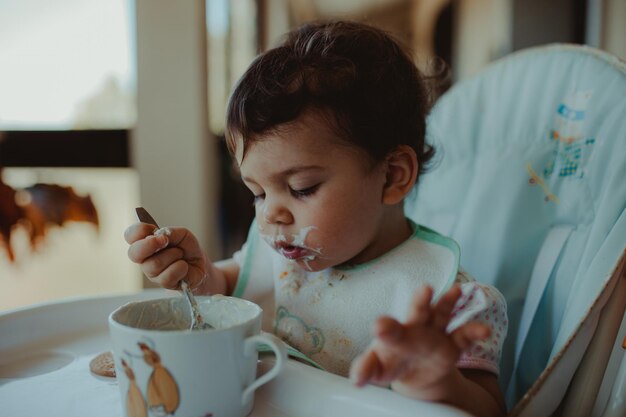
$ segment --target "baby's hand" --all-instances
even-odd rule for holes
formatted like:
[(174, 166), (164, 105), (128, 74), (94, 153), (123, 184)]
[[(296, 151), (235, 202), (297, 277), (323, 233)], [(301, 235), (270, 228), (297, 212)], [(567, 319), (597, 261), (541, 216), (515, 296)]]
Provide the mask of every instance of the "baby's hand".
[(126, 229), (124, 234), (125, 240), (129, 243), (128, 256), (130, 260), (140, 265), (143, 272), (151, 281), (169, 289), (179, 289), (181, 280), (185, 279), (191, 288), (195, 289), (201, 285), (208, 273), (208, 267), (207, 260), (195, 236), (188, 229), (175, 227), (168, 228), (169, 233), (159, 233), (155, 235), (156, 226), (145, 223), (135, 223)]
[(431, 287), (426, 287), (417, 292), (412, 303), (411, 311), (407, 322), (403, 324), (390, 317), (383, 317), (378, 320), (375, 327), (375, 339), (373, 345), (353, 362), (350, 374), (353, 381), (360, 387), (368, 383), (387, 386), (391, 383), (393, 388), (407, 395), (420, 398), (419, 392), (430, 390), (446, 380), (455, 370), (455, 365), (461, 354), (475, 341), (487, 338), (491, 332), (489, 326), (476, 322), (469, 322), (456, 329), (451, 333), (446, 332), (454, 306), (461, 295), (460, 287), (454, 286), (440, 298), (436, 304), (431, 305), (433, 291)]

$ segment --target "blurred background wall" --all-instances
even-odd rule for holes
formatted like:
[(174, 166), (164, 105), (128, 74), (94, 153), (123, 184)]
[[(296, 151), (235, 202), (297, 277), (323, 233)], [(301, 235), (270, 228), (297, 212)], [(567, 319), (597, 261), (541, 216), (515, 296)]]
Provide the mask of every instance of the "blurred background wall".
[(433, 55), (442, 58), (451, 69), (453, 83), (472, 76), (494, 60), (520, 49), (555, 42), (587, 44), (626, 58), (626, 1), (622, 0), (202, 0), (171, 1), (167, 0), (0, 0), (0, 310), (68, 297), (135, 291), (149, 285), (136, 267), (127, 260), (123, 230), (134, 221), (133, 208), (141, 204), (150, 210), (161, 224), (186, 226), (195, 232), (213, 260), (231, 255), (244, 241), (252, 214), (251, 197), (240, 183), (223, 144), (224, 110), (229, 91), (253, 58), (277, 43), (286, 31), (310, 20), (341, 18), (367, 22), (387, 30), (413, 51), (417, 65), (427, 72)]

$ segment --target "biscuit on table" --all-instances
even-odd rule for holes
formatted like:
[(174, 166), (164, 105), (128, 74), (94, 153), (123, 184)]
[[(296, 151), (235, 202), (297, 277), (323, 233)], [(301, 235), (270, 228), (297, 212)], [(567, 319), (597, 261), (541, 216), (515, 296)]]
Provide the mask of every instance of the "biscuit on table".
[(95, 374), (100, 376), (107, 377), (116, 377), (115, 365), (113, 356), (111, 352), (104, 352), (94, 357), (90, 362), (90, 371)]

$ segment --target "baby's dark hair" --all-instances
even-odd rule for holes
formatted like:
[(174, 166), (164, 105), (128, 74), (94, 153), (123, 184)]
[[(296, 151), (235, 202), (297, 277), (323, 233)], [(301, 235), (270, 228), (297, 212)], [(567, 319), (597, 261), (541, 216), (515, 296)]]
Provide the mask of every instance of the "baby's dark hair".
[(232, 94), (227, 108), (226, 141), (230, 152), (234, 154), (236, 138), (242, 138), (244, 155), (249, 144), (278, 129), (281, 125), (294, 121), (306, 110), (320, 111), (330, 116), (342, 138), (366, 151), (374, 162), (379, 162), (400, 145), (408, 145), (416, 151), (420, 174), (434, 154), (434, 149), (425, 142), (425, 121), (431, 104), (424, 77), (416, 67), (411, 58), (393, 38), (381, 30), (361, 23), (337, 21), (305, 25), (289, 33), (281, 45), (258, 56), (239, 81)]

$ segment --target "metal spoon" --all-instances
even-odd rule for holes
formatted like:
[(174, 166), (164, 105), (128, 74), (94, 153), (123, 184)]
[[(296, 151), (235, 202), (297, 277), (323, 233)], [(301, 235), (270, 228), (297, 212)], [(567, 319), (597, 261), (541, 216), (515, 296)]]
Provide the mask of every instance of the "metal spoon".
[[(191, 330), (213, 329), (213, 326), (205, 322), (200, 311), (196, 300), (188, 286), (188, 284), (184, 279), (181, 283), (181, 288), (183, 293), (190, 308), (191, 314)], [(151, 224), (159, 228), (158, 224), (150, 214), (142, 206), (135, 209), (137, 218), (141, 222)]]

